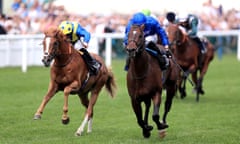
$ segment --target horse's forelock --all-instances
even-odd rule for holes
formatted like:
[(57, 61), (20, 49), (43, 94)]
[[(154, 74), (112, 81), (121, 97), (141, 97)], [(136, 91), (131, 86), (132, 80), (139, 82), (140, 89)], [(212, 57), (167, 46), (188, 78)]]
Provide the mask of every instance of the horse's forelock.
[(57, 34), (58, 33), (61, 31), (56, 27), (51, 27), (47, 29), (46, 29), (44, 33), (47, 37), (55, 37)]

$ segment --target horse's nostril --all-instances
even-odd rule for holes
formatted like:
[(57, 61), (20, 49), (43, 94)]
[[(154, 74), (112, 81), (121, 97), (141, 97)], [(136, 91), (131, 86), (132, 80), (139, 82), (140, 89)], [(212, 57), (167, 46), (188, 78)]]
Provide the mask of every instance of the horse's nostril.
[(136, 49), (132, 48), (127, 49), (128, 52), (132, 52)]

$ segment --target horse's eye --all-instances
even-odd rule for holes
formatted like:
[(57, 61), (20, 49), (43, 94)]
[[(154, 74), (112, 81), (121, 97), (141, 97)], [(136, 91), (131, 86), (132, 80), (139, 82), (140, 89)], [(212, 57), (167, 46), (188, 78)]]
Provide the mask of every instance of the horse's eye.
[(57, 47), (58, 46), (58, 42), (54, 42), (54, 47)]

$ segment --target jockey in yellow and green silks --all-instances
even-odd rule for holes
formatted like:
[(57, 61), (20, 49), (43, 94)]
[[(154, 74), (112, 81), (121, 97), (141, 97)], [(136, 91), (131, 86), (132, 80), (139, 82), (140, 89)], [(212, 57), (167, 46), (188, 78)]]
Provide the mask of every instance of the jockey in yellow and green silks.
[(82, 55), (89, 69), (91, 75), (97, 75), (97, 73), (101, 66), (99, 62), (94, 59), (88, 52), (86, 49), (87, 47), (88, 49), (88, 43), (89, 43), (91, 38), (91, 34), (78, 23), (77, 22), (63, 21), (62, 21), (58, 27), (63, 33), (64, 34), (70, 39), (71, 44), (72, 42), (73, 47), (79, 39), (81, 43), (84, 48), (81, 48), (80, 51), (81, 51), (85, 54)]
[(73, 45), (79, 40), (81, 40), (82, 37), (83, 39), (82, 43), (85, 48), (89, 47), (88, 46), (89, 40), (90, 42), (91, 37), (90, 33), (85, 29), (78, 23), (76, 22), (64, 21), (59, 25), (59, 29), (66, 35), (67, 35)]

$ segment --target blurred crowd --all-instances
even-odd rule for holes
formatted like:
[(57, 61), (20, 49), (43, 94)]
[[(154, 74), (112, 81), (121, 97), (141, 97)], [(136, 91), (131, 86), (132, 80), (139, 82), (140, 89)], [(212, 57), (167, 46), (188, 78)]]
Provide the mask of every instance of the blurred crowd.
[[(51, 0), (14, 0), (11, 6), (11, 14), (0, 14), (0, 34), (38, 34), (43, 32), (47, 28), (51, 26), (56, 26), (63, 20), (67, 20), (78, 21), (84, 27), (92, 33), (115, 32), (124, 32), (127, 22), (132, 14), (127, 14), (113, 13), (110, 15), (102, 15), (97, 13), (93, 13), (88, 15), (82, 15), (70, 13), (66, 10), (64, 6), (55, 6)], [(207, 2), (202, 4), (202, 9), (198, 12), (194, 13), (199, 16), (200, 22), (200, 30), (221, 30), (240, 29), (240, 11), (235, 9), (224, 11), (224, 6), (220, 5), (216, 7), (212, 5), (211, 0)], [(158, 19), (161, 24), (164, 25), (165, 16), (167, 12), (163, 13), (153, 13)], [(182, 12), (175, 12), (180, 15)]]

